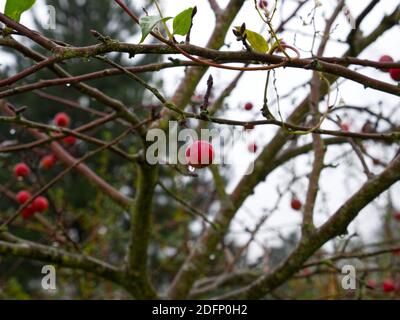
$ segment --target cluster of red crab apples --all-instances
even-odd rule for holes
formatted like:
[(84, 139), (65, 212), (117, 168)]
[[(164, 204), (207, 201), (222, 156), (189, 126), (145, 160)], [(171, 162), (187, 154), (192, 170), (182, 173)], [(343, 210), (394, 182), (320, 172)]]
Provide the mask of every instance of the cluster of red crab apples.
[[(21, 205), (25, 205), (29, 203), (26, 207), (22, 212), (22, 216), (24, 219), (28, 219), (36, 213), (42, 213), (47, 211), (49, 207), (49, 203), (47, 199), (43, 196), (39, 196), (33, 199), (32, 198), (32, 193), (26, 190), (22, 190), (17, 193), (16, 197), (16, 201)], [(31, 170), (29, 166), (24, 162), (20, 162), (14, 166), (14, 176), (19, 179), (26, 179), (31, 175)], [(55, 125), (61, 128), (69, 127), (71, 121), (70, 117), (64, 112), (60, 112), (54, 117), (53, 121)], [(57, 158), (54, 154), (49, 154), (44, 156), (43, 156), (40, 162), (40, 167), (45, 170), (49, 170), (56, 164)], [(77, 140), (74, 136), (67, 136), (63, 138), (63, 143), (70, 146), (75, 144)]]
[[(392, 278), (388, 278), (384, 280), (381, 285), (382, 291), (385, 293), (390, 293), (398, 291), (400, 288), (400, 286), (396, 284), (394, 280)], [(376, 289), (377, 285), (376, 281), (375, 281), (371, 279), (366, 282), (367, 286), (371, 289)]]
[[(26, 205), (29, 201), (29, 205), (22, 211), (22, 215), (24, 219), (28, 219), (36, 213), (42, 213), (48, 210), (49, 204), (48, 199), (42, 196), (39, 196), (32, 200), (32, 195), (30, 191), (22, 190), (17, 193), (16, 198), (17, 202), (21, 205)], [(25, 163), (22, 162), (17, 164), (14, 168), (14, 175), (18, 178), (26, 178), (30, 175), (31, 171), (30, 167)]]

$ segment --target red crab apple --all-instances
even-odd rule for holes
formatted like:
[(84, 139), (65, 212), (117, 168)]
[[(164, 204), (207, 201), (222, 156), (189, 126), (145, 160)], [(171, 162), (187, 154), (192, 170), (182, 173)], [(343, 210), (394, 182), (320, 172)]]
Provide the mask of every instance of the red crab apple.
[(72, 136), (66, 136), (63, 140), (63, 142), (67, 145), (74, 145), (76, 143), (77, 139), (76, 137)]
[(70, 118), (66, 113), (62, 112), (61, 112), (57, 114), (56, 115), (54, 119), (55, 124), (60, 127), (68, 127), (70, 123)]
[(14, 173), (16, 177), (27, 177), (30, 173), (30, 168), (25, 163), (21, 162), (22, 163), (18, 163), (14, 168)]
[(28, 219), (35, 214), (35, 209), (33, 203), (31, 203), (27, 208), (23, 209), (22, 214), (22, 216), (25, 220)]
[(260, 0), (258, 5), (260, 5), (258, 6), (262, 9), (267, 9), (268, 6), (268, 2), (264, 0)]
[(296, 198), (293, 198), (291, 201), (291, 205), (292, 209), (298, 211), (302, 208), (302, 204), (300, 200)]
[(383, 282), (382, 287), (383, 291), (387, 293), (395, 291), (395, 287), (394, 283), (392, 279), (387, 279)]
[(247, 103), (246, 103), (244, 107), (245, 109), (245, 110), (249, 111), (253, 109), (254, 105), (250, 102), (249, 102)]
[(257, 144), (253, 143), (252, 143), (248, 145), (248, 151), (251, 153), (256, 153), (258, 149), (258, 148)]
[(193, 143), (187, 147), (185, 155), (186, 157), (187, 164), (194, 168), (204, 168), (212, 164), (214, 157), (214, 148), (210, 143), (206, 141), (198, 140)]
[(17, 194), (16, 198), (19, 204), (23, 204), (27, 202), (31, 197), (32, 196), (30, 192), (26, 191), (21, 191)]
[(389, 69), (389, 71), (391, 78), (395, 81), (400, 81), (400, 68), (395, 69), (393, 68), (394, 69)]
[(395, 220), (400, 222), (400, 211), (396, 211), (398, 212), (395, 212), (393, 216)]
[(52, 154), (44, 156), (41, 160), (41, 167), (48, 170), (52, 168), (55, 164), (56, 160), (56, 156)]
[(36, 212), (42, 212), (40, 213), (47, 211), (47, 210), (49, 206), (48, 200), (44, 197), (42, 196), (38, 196), (33, 202), (33, 206)]
[[(391, 56), (387, 55), (382, 55), (379, 60), (379, 62), (385, 63), (388, 62), (394, 62), (393, 58)], [(382, 72), (386, 72), (386, 73), (390, 71), (387, 69), (382, 69), (384, 68), (380, 69)]]
[(350, 128), (349, 124), (345, 123), (342, 123), (341, 125), (341, 129), (345, 132), (349, 132)]

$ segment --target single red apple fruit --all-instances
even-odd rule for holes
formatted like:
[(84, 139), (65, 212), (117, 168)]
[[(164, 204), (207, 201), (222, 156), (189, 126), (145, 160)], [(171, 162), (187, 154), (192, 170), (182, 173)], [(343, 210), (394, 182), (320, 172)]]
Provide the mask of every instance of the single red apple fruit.
[(395, 212), (393, 216), (395, 220), (400, 222), (400, 211), (396, 212)]
[(41, 163), (40, 163), (42, 168), (49, 170), (50, 169), (54, 166), (56, 161), (56, 157), (54, 155), (50, 154), (45, 156), (41, 159)]
[(400, 68), (396, 69), (389, 69), (389, 71), (391, 78), (395, 81), (400, 81)]
[(293, 198), (291, 201), (291, 205), (292, 209), (297, 211), (301, 210), (302, 206), (302, 202), (298, 199), (297, 198)]
[(350, 128), (348, 124), (346, 123), (342, 123), (341, 125), (341, 129), (345, 132), (349, 132), (350, 130)]
[(387, 293), (395, 291), (395, 287), (394, 283), (392, 279), (387, 279), (383, 282), (382, 287), (383, 291)]
[(77, 139), (76, 137), (72, 136), (66, 136), (65, 138), (64, 136), (63, 142), (67, 145), (74, 145), (76, 143)]
[(249, 144), (248, 147), (248, 151), (251, 153), (256, 153), (258, 149), (258, 148), (257, 144), (253, 143), (251, 144)]
[(14, 168), (14, 175), (17, 177), (25, 177), (29, 176), (30, 172), (30, 168), (24, 163), (18, 163)]
[(258, 6), (262, 9), (267, 9), (268, 6), (268, 2), (264, 0), (260, 0), (258, 5), (260, 5)]
[(22, 214), (22, 216), (25, 220), (28, 219), (35, 214), (35, 209), (33, 203), (31, 203), (27, 208), (23, 209)]
[(214, 157), (214, 151), (213, 147), (209, 142), (200, 140), (196, 141), (187, 147), (185, 155), (186, 157), (187, 164), (195, 168), (204, 168), (212, 164)]
[(43, 213), (42, 212), (48, 211), (47, 210), (49, 206), (48, 200), (44, 197), (42, 196), (38, 196), (33, 202), (33, 204), (35, 211)]
[(249, 111), (253, 109), (254, 105), (250, 102), (249, 102), (247, 103), (246, 103), (244, 107), (245, 109), (245, 110)]
[[(382, 55), (379, 60), (379, 62), (385, 63), (388, 62), (394, 62), (393, 58), (391, 56), (387, 55)], [(380, 69), (380, 71), (388, 73), (390, 71), (387, 69), (382, 69), (384, 68)]]
[(31, 197), (32, 196), (30, 192), (26, 191), (21, 191), (17, 194), (16, 198), (19, 204), (23, 204), (27, 202)]
[(57, 114), (56, 115), (54, 119), (55, 124), (60, 127), (68, 127), (70, 123), (70, 118), (66, 113), (62, 112), (61, 112)]

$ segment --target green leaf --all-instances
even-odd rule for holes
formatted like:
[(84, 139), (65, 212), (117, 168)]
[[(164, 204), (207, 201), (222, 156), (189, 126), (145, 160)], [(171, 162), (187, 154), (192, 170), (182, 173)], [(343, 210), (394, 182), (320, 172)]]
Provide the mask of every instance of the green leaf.
[(173, 21), (173, 34), (175, 35), (179, 35), (184, 36), (188, 34), (190, 30), (192, 24), (193, 12), (194, 8), (193, 7), (183, 11), (176, 16)]
[(21, 18), (22, 13), (30, 9), (34, 4), (36, 0), (7, 0), (4, 14), (10, 18), (18, 22), (20, 21), (20, 16)]
[[(246, 38), (249, 43), (254, 50), (261, 53), (265, 53), (269, 51), (269, 46), (265, 38), (261, 35), (260, 34), (250, 30), (246, 29), (244, 33), (245, 36), (246, 34)], [(241, 27), (235, 27), (236, 31), (240, 31)]]
[(141, 37), (140, 43), (142, 43), (145, 39), (158, 23), (167, 21), (172, 18), (170, 17), (162, 18), (158, 16), (147, 16), (140, 18), (139, 22), (142, 33), (142, 39)]

